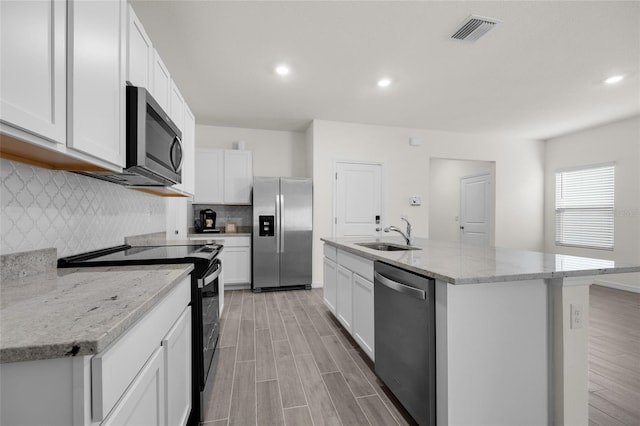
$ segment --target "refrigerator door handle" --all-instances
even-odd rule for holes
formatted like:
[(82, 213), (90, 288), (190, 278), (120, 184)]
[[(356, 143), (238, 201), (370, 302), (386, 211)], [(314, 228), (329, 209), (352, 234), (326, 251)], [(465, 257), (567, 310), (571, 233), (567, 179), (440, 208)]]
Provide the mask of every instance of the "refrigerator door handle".
[[(279, 216), (280, 224), (281, 229), (283, 225), (284, 200), (284, 194), (280, 194), (280, 214)], [(285, 239), (281, 232), (280, 239), (280, 253), (284, 253), (284, 241)]]
[(276, 216), (275, 218), (275, 222), (276, 230), (275, 228), (276, 242), (276, 253), (280, 253), (281, 226), (280, 220), (281, 212), (280, 195), (276, 193), (275, 200), (275, 212)]

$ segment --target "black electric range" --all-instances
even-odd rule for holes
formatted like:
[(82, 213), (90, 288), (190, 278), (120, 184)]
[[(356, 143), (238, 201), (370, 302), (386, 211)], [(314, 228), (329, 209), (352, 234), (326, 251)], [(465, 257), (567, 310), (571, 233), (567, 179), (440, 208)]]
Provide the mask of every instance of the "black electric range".
[(217, 346), (219, 334), (219, 275), (223, 267), (218, 256), (224, 246), (217, 244), (210, 245), (186, 245), (140, 246), (123, 245), (66, 257), (58, 259), (58, 268), (71, 268), (101, 266), (117, 266), (167, 264), (185, 264), (190, 263), (194, 265), (191, 282), (192, 332), (192, 387), (193, 391), (192, 411), (187, 424), (196, 425), (203, 420), (205, 403), (209, 398), (218, 357)]

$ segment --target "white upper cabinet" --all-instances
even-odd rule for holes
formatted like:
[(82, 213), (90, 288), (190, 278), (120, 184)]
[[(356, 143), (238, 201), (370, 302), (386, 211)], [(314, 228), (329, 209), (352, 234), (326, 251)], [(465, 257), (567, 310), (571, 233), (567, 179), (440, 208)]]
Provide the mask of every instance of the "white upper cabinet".
[(0, 119), (14, 126), (49, 140), (64, 144), (66, 139), (66, 1), (0, 1), (0, 49), (2, 53), (2, 66), (0, 84)]
[(184, 155), (182, 171), (183, 190), (190, 194), (195, 194), (195, 118), (193, 114), (185, 103), (184, 114), (183, 143), (184, 151)]
[(224, 151), (220, 150), (206, 149), (198, 149), (196, 154), (195, 163), (195, 190), (194, 203), (222, 203), (224, 198)]
[(151, 85), (153, 60), (154, 56), (153, 47), (151, 41), (134, 11), (129, 4), (128, 9), (127, 58), (127, 75), (126, 80), (135, 86), (143, 87), (149, 90)]
[(124, 166), (125, 131), (125, 86), (126, 52), (124, 40), (126, 33), (126, 2), (122, 0), (116, 1), (68, 1), (69, 49), (68, 53), (69, 73), (69, 83), (68, 109), (69, 117), (68, 146), (119, 166)]
[(251, 191), (253, 178), (252, 157), (252, 151), (232, 150), (198, 149), (195, 162), (195, 203), (224, 204), (251, 204)]
[(159, 55), (156, 49), (153, 49), (153, 71), (152, 73), (153, 77), (150, 91), (153, 97), (159, 104), (165, 112), (168, 112), (170, 99), (170, 87), (171, 81), (170, 74)]
[[(177, 126), (182, 132), (184, 128), (184, 116), (185, 102), (178, 88), (173, 79), (170, 79), (170, 87), (169, 106), (168, 113), (171, 119)], [(184, 140), (184, 134), (183, 137)]]
[(228, 203), (247, 204), (251, 203), (251, 192), (253, 176), (252, 159), (252, 155), (251, 151), (232, 150), (224, 150), (224, 202)]

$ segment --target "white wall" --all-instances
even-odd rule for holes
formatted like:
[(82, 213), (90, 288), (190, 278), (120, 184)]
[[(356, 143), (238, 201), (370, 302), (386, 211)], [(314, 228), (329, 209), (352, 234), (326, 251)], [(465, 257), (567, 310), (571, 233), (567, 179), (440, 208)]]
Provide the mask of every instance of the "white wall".
[[(545, 145), (545, 251), (558, 253), (617, 260), (615, 261), (639, 263), (640, 259), (640, 117), (635, 117), (548, 140)], [(558, 169), (602, 163), (616, 162), (615, 193), (614, 251), (573, 248), (555, 246), (555, 173)], [(599, 277), (596, 281), (616, 287), (640, 291), (640, 274), (619, 274)]]
[[(383, 163), (383, 221), (385, 225), (400, 224), (400, 215), (407, 213), (414, 226), (414, 235), (427, 237), (429, 226), (429, 171), (431, 158), (451, 158), (467, 160), (494, 161), (496, 178), (495, 246), (540, 250), (543, 248), (544, 142), (496, 136), (483, 136), (416, 129), (378, 126), (315, 120), (313, 126), (314, 231), (313, 282), (317, 285), (322, 282), (322, 245), (318, 238), (332, 235), (332, 195), (333, 187), (332, 170), (334, 160), (359, 160)], [(423, 201), (422, 207), (410, 207), (408, 199), (413, 195), (420, 195)], [(409, 146), (410, 137), (422, 139), (425, 145), (418, 147)]]
[(204, 147), (222, 149), (234, 149), (234, 143), (241, 140), (245, 142), (245, 149), (253, 152), (254, 176), (284, 176), (289, 177), (296, 176), (311, 177), (308, 165), (307, 145), (304, 133), (241, 128), (223, 127), (203, 125), (196, 125), (196, 147)]
[[(471, 161), (448, 159), (432, 158), (430, 162), (429, 187), (429, 237), (432, 239), (448, 241), (460, 241), (461, 236), (459, 219), (460, 213), (460, 180), (464, 177), (490, 174), (490, 193), (491, 213), (495, 212), (495, 163), (484, 161)], [(489, 244), (493, 246), (495, 242), (495, 217), (492, 213), (490, 220), (490, 233)]]

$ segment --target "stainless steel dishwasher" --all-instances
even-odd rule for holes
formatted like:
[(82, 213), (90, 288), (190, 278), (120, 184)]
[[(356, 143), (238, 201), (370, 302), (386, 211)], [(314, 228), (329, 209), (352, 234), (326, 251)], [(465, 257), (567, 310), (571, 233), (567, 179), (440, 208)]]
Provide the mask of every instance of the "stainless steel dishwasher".
[(375, 278), (374, 291), (375, 347), (375, 372), (417, 422), (421, 425), (435, 425), (435, 305), (434, 301), (435, 285), (434, 280), (403, 270), (377, 260), (374, 264)]

